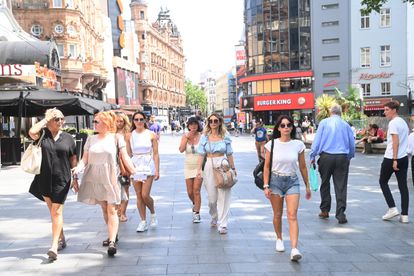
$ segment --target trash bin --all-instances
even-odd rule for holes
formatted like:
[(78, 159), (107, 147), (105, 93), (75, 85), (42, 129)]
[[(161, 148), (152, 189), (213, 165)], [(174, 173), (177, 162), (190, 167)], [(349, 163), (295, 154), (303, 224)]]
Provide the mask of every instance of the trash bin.
[(15, 165), (20, 164), (21, 158), (21, 143), (20, 138), (16, 137), (4, 137), (0, 139), (1, 145), (1, 162), (3, 166), (6, 165)]

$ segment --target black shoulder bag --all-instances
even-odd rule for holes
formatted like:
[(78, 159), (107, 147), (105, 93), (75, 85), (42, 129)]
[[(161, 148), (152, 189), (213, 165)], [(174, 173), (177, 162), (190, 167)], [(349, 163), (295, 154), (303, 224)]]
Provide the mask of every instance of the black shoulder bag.
[[(259, 189), (264, 190), (264, 180), (263, 176), (265, 160), (261, 160), (254, 170), (253, 172), (254, 180), (255, 184)], [(274, 143), (274, 139), (272, 139), (271, 146), (270, 157), (269, 176), (269, 183), (270, 183), (272, 167), (273, 155)]]

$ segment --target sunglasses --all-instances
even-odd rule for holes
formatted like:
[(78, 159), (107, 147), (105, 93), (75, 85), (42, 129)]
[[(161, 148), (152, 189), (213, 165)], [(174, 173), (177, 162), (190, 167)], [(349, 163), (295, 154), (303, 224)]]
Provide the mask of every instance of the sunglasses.
[(292, 128), (292, 123), (285, 124), (281, 123), (280, 126), (280, 128), (287, 128), (285, 127), (289, 128)]
[(63, 117), (59, 117), (57, 118), (52, 119), (56, 122), (63, 121), (64, 121), (64, 118)]
[(219, 123), (219, 119), (210, 119), (207, 121), (211, 124), (214, 123), (215, 124)]
[(93, 120), (94, 125), (95, 124), (99, 124), (101, 122), (97, 120)]
[(133, 120), (136, 122), (145, 122), (145, 118), (134, 118)]

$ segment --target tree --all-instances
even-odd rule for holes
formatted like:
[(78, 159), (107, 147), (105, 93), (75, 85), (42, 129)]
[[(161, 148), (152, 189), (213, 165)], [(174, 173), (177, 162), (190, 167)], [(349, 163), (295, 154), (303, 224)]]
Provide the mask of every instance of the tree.
[(196, 109), (200, 109), (203, 113), (206, 111), (207, 107), (207, 98), (203, 90), (198, 86), (193, 84), (190, 80), (186, 80), (185, 84), (186, 100), (186, 105), (192, 107)]
[[(365, 5), (362, 10), (363, 14), (367, 14), (366, 15), (372, 12), (373, 11), (380, 12), (381, 7), (390, 0), (361, 0), (361, 4), (364, 6)], [(414, 0), (403, 0), (401, 1), (405, 3), (407, 2), (412, 4), (413, 6), (414, 4)], [(392, 0), (394, 1), (396, 0)]]

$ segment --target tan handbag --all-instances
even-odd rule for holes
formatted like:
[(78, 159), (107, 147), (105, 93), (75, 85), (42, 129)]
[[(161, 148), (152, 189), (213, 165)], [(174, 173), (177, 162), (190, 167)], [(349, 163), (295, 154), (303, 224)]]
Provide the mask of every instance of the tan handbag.
[(42, 154), (41, 143), (45, 134), (45, 130), (44, 129), (39, 140), (36, 145), (35, 142), (34, 142), (28, 146), (28, 147), (25, 151), (21, 159), (21, 163), (20, 166), (25, 172), (37, 175), (40, 174), (42, 159)]
[[(216, 187), (222, 189), (228, 189), (234, 186), (237, 182), (237, 176), (235, 172), (235, 170), (231, 169), (229, 162), (227, 158), (223, 158), (220, 162), (218, 166), (214, 166), (214, 163), (211, 157), (211, 161), (215, 183)], [(209, 141), (209, 146), (211, 151), (211, 146)]]

